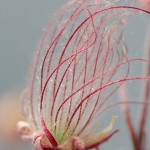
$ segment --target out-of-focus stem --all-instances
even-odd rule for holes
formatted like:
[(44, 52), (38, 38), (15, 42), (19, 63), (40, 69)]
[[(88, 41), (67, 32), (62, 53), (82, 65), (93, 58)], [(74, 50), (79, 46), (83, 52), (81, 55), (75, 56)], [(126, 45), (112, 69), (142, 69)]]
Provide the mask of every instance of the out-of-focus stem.
[[(148, 114), (148, 109), (149, 105), (147, 105), (148, 100), (149, 102), (150, 96), (150, 81), (148, 80), (146, 80), (144, 86), (143, 97), (143, 101), (144, 105), (142, 109), (140, 120), (139, 135), (138, 143), (139, 143), (140, 150), (144, 150), (146, 149), (145, 136), (146, 136), (145, 133), (145, 127), (147, 122)], [(150, 22), (149, 24), (148, 33), (147, 38), (145, 50), (145, 55), (147, 60), (150, 60)], [(146, 76), (150, 76), (150, 63), (147, 63), (145, 67), (145, 74)]]
[[(125, 120), (126, 120), (127, 126), (129, 130), (130, 135), (133, 145), (133, 149), (136, 150), (137, 150), (137, 137), (134, 127), (131, 117), (130, 110), (128, 104), (125, 104), (123, 108)], [(127, 94), (127, 90), (125, 85), (121, 85), (123, 86), (120, 88), (120, 99), (125, 102), (126, 101), (128, 100)]]

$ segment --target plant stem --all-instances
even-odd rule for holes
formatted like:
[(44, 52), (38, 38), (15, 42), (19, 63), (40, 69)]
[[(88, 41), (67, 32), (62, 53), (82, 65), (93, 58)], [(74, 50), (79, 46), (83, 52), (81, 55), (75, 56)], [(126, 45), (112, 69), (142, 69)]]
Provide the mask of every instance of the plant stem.
[[(149, 105), (147, 105), (148, 102), (150, 98), (150, 82), (148, 79), (146, 82), (145, 80), (143, 95), (143, 101), (144, 105), (142, 109), (140, 120), (139, 135), (138, 141), (140, 149), (141, 150), (145, 150), (146, 148), (146, 140), (145, 142), (146, 135), (145, 130), (148, 117), (148, 109)], [(150, 22), (148, 26), (149, 27), (148, 30), (148, 32), (145, 50), (145, 55), (147, 60), (150, 60), (150, 39), (149, 41), (150, 37)], [(147, 63), (145, 67), (145, 74), (146, 76), (150, 76), (150, 63)]]

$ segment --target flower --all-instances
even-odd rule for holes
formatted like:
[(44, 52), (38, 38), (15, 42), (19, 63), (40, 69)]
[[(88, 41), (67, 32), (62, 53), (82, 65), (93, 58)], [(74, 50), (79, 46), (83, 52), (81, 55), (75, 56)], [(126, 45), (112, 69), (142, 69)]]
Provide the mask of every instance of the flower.
[(24, 118), (22, 114), (20, 112), (19, 97), (20, 93), (17, 91), (10, 91), (0, 96), (0, 137), (10, 142), (13, 141), (17, 140), (19, 139), (19, 135), (17, 131), (16, 130), (16, 123), (21, 120), (24, 120)]
[[(77, 149), (81, 150), (85, 149), (94, 148), (110, 139), (118, 130), (113, 130), (116, 119), (116, 115), (112, 115), (112, 119), (107, 127), (97, 127), (99, 124), (99, 119), (106, 108), (111, 99), (112, 96), (125, 81), (140, 79), (138, 78), (127, 78), (129, 73), (129, 66), (130, 61), (127, 58), (127, 52), (123, 37), (123, 28), (124, 24), (131, 14), (127, 9), (128, 7), (116, 6), (114, 2), (99, 0), (92, 1), (88, 0), (75, 0), (68, 3), (53, 16), (48, 25), (43, 36), (40, 44), (33, 59), (33, 62), (30, 71), (29, 80), (23, 95), (22, 101), (23, 111), (27, 119), (26, 122), (18, 122), (18, 128), (23, 139), (31, 139), (37, 150), (44, 150), (57, 149), (66, 150)], [(121, 77), (120, 74), (121, 71), (125, 72)], [(124, 70), (124, 66), (128, 68)]]
[(150, 10), (150, 0), (138, 0), (142, 7), (148, 10)]

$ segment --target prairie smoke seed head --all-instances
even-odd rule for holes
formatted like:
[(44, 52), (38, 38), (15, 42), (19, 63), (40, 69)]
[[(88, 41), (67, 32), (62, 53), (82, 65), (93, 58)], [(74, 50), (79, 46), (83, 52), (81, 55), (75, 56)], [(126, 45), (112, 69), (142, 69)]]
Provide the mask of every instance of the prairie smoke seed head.
[[(62, 8), (58, 10), (48, 24), (39, 46), (34, 57), (30, 72), (29, 80), (22, 100), (23, 112), (25, 113), (28, 123), (18, 123), (20, 130), (24, 133), (26, 138), (32, 139), (37, 150), (43, 149), (59, 149), (66, 150), (77, 149), (81, 150), (95, 147), (107, 141), (118, 130), (112, 131), (115, 123), (116, 117), (112, 116), (112, 120), (109, 126), (103, 129), (99, 128), (94, 130), (99, 123), (99, 118), (103, 109), (105, 109), (110, 101), (111, 96), (112, 96), (123, 82), (131, 79), (126, 79), (128, 75), (128, 67), (124, 72), (124, 76), (120, 76), (119, 74), (122, 70), (123, 66), (128, 65), (126, 48), (123, 41), (122, 32), (123, 26), (127, 19), (129, 18), (130, 12), (126, 13), (128, 11), (128, 7), (116, 6), (108, 1), (98, 0), (93, 1), (89, 0), (75, 0), (68, 3)], [(29, 133), (27, 136), (27, 130)]]

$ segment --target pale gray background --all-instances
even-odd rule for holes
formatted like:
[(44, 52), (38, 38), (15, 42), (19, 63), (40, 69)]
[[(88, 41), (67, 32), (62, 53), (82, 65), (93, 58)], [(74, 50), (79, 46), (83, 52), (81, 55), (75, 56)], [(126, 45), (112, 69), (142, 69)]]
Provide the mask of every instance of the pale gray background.
[[(63, 4), (69, 0), (42, 0), (44, 1), (38, 0), (0, 0), (0, 93), (13, 89), (21, 88), (25, 84), (27, 76), (29, 65), (31, 61), (32, 57), (42, 35), (45, 26), (46, 26), (49, 19), (56, 10)], [(142, 49), (144, 46), (144, 40), (145, 30), (147, 26), (147, 22), (148, 18), (144, 15), (139, 16), (141, 17), (135, 19), (135, 20), (130, 22), (130, 25), (127, 27), (131, 32), (133, 28), (136, 32), (135, 41), (129, 39), (129, 31), (127, 34), (127, 41), (131, 48), (138, 49)], [(110, 142), (110, 146), (102, 148), (102, 149), (107, 150), (117, 150), (116, 147), (118, 147), (118, 150), (122, 148), (122, 150), (125, 148), (130, 147), (130, 143), (127, 139), (127, 133), (123, 132), (113, 138)], [(6, 146), (0, 146), (0, 150), (6, 150)], [(14, 149), (9, 147), (8, 150), (12, 150)], [(23, 150), (23, 148), (18, 148), (19, 150)], [(122, 123), (117, 125), (118, 126), (124, 123)], [(30, 150), (30, 148), (27, 149)]]

